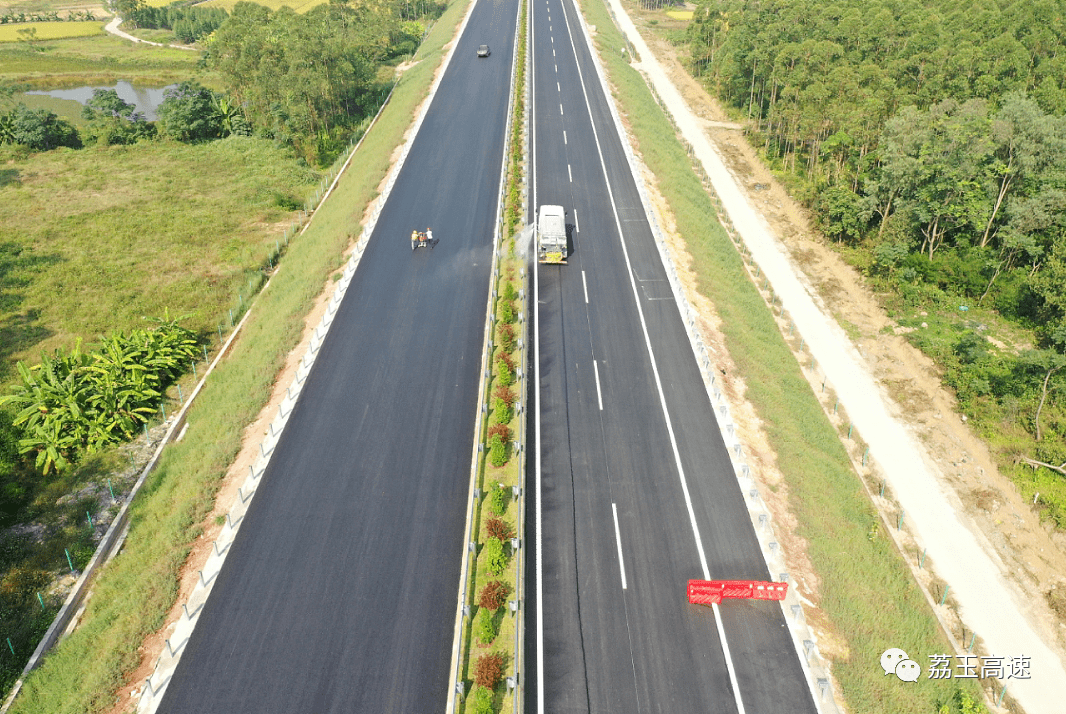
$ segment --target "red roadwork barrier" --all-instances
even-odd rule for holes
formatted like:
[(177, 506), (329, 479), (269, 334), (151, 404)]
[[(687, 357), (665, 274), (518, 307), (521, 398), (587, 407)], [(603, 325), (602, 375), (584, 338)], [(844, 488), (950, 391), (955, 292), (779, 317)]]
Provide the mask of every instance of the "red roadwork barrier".
[(693, 604), (707, 605), (720, 603), (724, 599), (784, 600), (788, 589), (788, 583), (767, 582), (744, 580), (689, 580), (687, 589), (689, 602)]

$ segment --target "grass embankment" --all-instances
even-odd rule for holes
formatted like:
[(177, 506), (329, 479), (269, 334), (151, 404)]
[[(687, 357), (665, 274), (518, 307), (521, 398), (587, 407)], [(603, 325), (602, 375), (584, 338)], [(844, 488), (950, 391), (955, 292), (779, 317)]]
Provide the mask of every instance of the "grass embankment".
[(94, 21), (86, 22), (35, 22), (0, 25), (0, 43), (22, 42), (31, 38), (38, 41), (82, 37), (104, 34), (104, 22)]
[[(456, 711), (462, 714), (482, 714), (513, 709), (520, 689), (508, 690), (505, 679), (517, 672), (517, 628), (525, 620), (509, 610), (510, 599), (524, 609), (522, 581), (523, 566), (510, 543), (512, 536), (524, 543), (524, 452), (514, 446), (525, 438), (525, 414), (518, 405), (528, 402), (528, 378), (522, 366), (528, 364), (527, 320), (519, 323), (520, 312), (528, 318), (527, 302), (519, 295), (529, 295), (526, 258), (516, 254), (513, 236), (522, 213), (522, 179), (525, 161), (523, 120), (525, 113), (526, 7), (523, 3), (519, 25), (520, 38), (515, 58), (516, 70), (504, 210), (505, 222), (498, 273), (493, 284), (491, 376), (484, 397), (490, 408), (479, 435), (482, 445), (477, 464), (477, 487), (481, 495), (475, 506), (476, 538), (479, 548), (467, 578), (467, 601), (472, 616), (464, 619), (460, 657), (465, 696)], [(518, 499), (511, 496), (518, 489)]]
[(145, 637), (162, 626), (166, 612), (173, 606), (177, 590), (177, 575), (210, 510), (219, 483), (241, 445), (243, 430), (264, 406), (284, 358), (299, 341), (307, 311), (332, 272), (342, 265), (342, 253), (357, 231), (362, 212), (388, 169), (390, 156), (410, 123), (415, 106), (424, 98), (445, 43), (450, 40), (467, 3), (454, 2), (432, 29), (415, 59), (424, 60), (405, 74), (380, 120), (361, 148), (353, 170), (341, 181), (331, 200), (320, 208), (309, 231), (291, 243), (280, 271), (260, 298), (231, 354), (213, 375), (188, 416), (189, 427), (184, 440), (169, 447), (132, 509), (130, 532), (123, 551), (101, 571), (78, 629), (59, 645), (30, 677), (10, 711), (55, 714), (98, 712), (114, 705), (114, 690), (124, 682), (128, 672), (140, 663), (138, 650)]
[[(25, 85), (32, 89), (46, 89), (94, 85), (112, 85), (120, 79), (141, 86), (165, 86), (202, 74), (197, 67), (201, 53), (131, 42), (108, 34), (99, 36), (42, 41), (33, 49), (20, 42), (0, 43), (0, 83)], [(206, 85), (213, 86), (209, 75), (199, 80)], [(76, 23), (44, 23), (49, 25), (66, 26)]]
[(712, 301), (720, 316), (727, 349), (747, 385), (746, 394), (764, 425), (787, 487), (790, 507), (798, 522), (797, 533), (808, 542), (808, 553), (819, 577), (818, 605), (840, 641), (832, 658), (832, 669), (852, 712), (925, 714), (935, 712), (961, 689), (966, 697), (979, 697), (976, 684), (924, 679), (910, 685), (884, 675), (877, 663), (882, 652), (891, 647), (902, 648), (924, 667), (930, 654), (952, 652), (918, 587), (891, 541), (879, 532), (879, 519), (854, 471), (839, 434), (826, 417), (759, 291), (749, 278), (742, 259), (723, 228), (714, 220), (715, 209), (675, 132), (641, 77), (616, 50), (625, 43), (600, 0), (581, 0), (588, 22), (598, 27), (595, 39), (615, 90), (615, 96), (637, 140), (642, 157), (656, 177), (690, 253), (699, 279), (698, 290)]
[(4, 164), (0, 192), (0, 221), (7, 229), (0, 251), (8, 284), (16, 287), (0, 305), (0, 383), (11, 378), (14, 360), (36, 361), (37, 353), (72, 344), (79, 336), (88, 342), (112, 330), (143, 326), (142, 316), (160, 316), (165, 306), (174, 315), (188, 315), (182, 325), (210, 336), (241, 294), (248, 300), (247, 282), (259, 275), (282, 232), (319, 176), (267, 140), (240, 137), (197, 145), (168, 142), (45, 152), (18, 157)]

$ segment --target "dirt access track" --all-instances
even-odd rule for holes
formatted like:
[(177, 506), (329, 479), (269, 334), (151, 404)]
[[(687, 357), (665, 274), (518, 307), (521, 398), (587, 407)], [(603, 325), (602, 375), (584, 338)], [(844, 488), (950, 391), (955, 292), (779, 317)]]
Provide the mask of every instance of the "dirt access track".
[[(819, 309), (838, 323), (839, 343), (833, 349), (858, 355), (861, 367), (875, 380), (880, 395), (867, 395), (872, 401), (880, 397), (891, 417), (923, 446), (926, 470), (997, 575), (1005, 594), (1051, 652), (1042, 678), (1045, 688), (1054, 684), (1053, 670), (1062, 670), (1066, 657), (1066, 549), (1066, 537), (1044, 525), (1007, 477), (1000, 473), (987, 448), (958, 414), (954, 397), (941, 384), (935, 364), (902, 337), (903, 330), (888, 317), (860, 274), (847, 265), (812, 228), (805, 212), (779, 184), (744, 137), (742, 126), (731, 122), (719, 103), (690, 75), (678, 59), (677, 49), (650, 30), (664, 17), (661, 11), (647, 11), (630, 2), (608, 1), (624, 27), (627, 14), (640, 32), (640, 39), (622, 27), (641, 53), (644, 42), (657, 62), (642, 54), (635, 65), (652, 84), (668, 79), (694, 116), (691, 128), (710, 141), (749, 205), (755, 209), (784, 253), (793, 272)], [(972, 602), (957, 603), (963, 621), (952, 616), (942, 617), (957, 639), (974, 630), (969, 621), (996, 621), (996, 613), (979, 612)], [(1018, 700), (1032, 712), (1051, 711), (1062, 703), (1035, 694)], [(994, 633), (978, 624), (977, 637), (995, 642)], [(671, 108), (689, 143), (697, 144), (679, 115)], [(937, 538), (936, 529), (921, 528), (923, 541)], [(887, 499), (877, 499), (879, 508), (897, 507)], [(773, 464), (772, 454), (764, 454), (761, 463)], [(779, 527), (792, 519), (776, 517)], [(760, 438), (750, 445), (758, 450)], [(669, 102), (662, 88), (658, 92)]]

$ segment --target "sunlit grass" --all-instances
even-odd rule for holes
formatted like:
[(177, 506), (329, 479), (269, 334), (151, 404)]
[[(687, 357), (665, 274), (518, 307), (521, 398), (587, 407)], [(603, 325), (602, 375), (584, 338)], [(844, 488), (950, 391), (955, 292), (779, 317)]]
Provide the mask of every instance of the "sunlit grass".
[(94, 21), (85, 22), (34, 22), (0, 25), (0, 43), (17, 42), (29, 39), (42, 40), (51, 40), (99, 35), (104, 33), (104, 22)]
[(0, 188), (0, 222), (7, 230), (2, 245), (7, 283), (17, 288), (6, 293), (0, 307), (1, 358), (0, 381), (11, 375), (14, 360), (36, 361), (39, 352), (70, 345), (76, 337), (90, 342), (103, 333), (142, 324), (142, 317), (160, 315), (166, 307), (192, 329), (210, 333), (254, 273), (262, 267), (277, 238), (293, 217), (275, 203), (278, 194), (302, 201), (317, 177), (267, 140), (234, 138), (198, 146), (158, 141), (132, 146), (44, 152), (5, 163), (6, 185)]
[[(314, 6), (328, 2), (328, 0), (255, 0), (257, 4), (276, 10), (285, 6), (293, 8), (297, 12), (306, 12)], [(210, 7), (223, 8), (229, 11), (241, 0), (207, 0), (207, 2), (200, 3), (198, 6), (205, 7)]]

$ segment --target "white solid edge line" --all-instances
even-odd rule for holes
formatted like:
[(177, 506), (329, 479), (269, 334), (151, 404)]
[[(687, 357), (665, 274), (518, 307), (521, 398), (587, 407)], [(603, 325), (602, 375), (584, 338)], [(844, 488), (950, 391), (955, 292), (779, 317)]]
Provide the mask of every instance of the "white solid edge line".
[[(575, 57), (575, 63), (587, 108), (611, 206), (619, 236), (642, 329), (668, 434), (688, 512), (704, 577), (710, 579), (709, 568), (695, 516), (690, 494), (673, 427), (665, 399), (662, 384), (641, 303), (634, 273), (625, 241), (616, 201), (614, 197), (595, 123), (591, 120), (592, 112), (582, 71), (576, 57), (577, 53), (565, 3), (561, 3)], [(746, 714), (719, 609), (715, 606), (713, 610), (739, 714)], [(585, 36), (590, 53), (595, 51)], [(604, 101), (611, 101), (608, 95)]]
[(594, 368), (595, 378), (597, 393), (599, 408), (599, 410), (603, 411), (603, 406), (602, 395), (599, 376), (598, 371), (598, 365), (596, 360), (593, 360), (593, 364)]
[(582, 278), (584, 293), (585, 300), (586, 304), (589, 304), (589, 300), (587, 286), (586, 275), (584, 270), (582, 270)]
[(612, 502), (612, 508), (616, 535), (616, 539), (621, 576), (622, 586), (623, 590), (627, 590), (627, 581), (624, 563), (620, 533), (619, 523), (616, 504)]
[[(541, 425), (541, 390), (539, 316), (539, 261), (534, 253), (533, 268), (534, 375), (535, 393), (535, 498), (536, 597), (536, 660), (537, 680), (536, 685), (538, 714), (545, 714), (544, 693), (544, 626), (542, 520), (542, 470)], [(531, 129), (529, 163), (533, 210), (536, 210), (537, 185), (536, 180), (536, 131)], [(530, 128), (536, 127), (535, 75), (536, 62), (530, 58)], [(535, 46), (535, 23), (530, 16), (529, 29), (529, 45), (531, 54)], [(530, 0), (530, 15), (533, 15), (532, 0)]]

